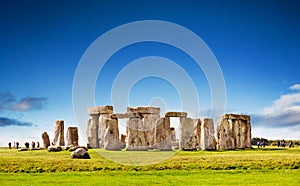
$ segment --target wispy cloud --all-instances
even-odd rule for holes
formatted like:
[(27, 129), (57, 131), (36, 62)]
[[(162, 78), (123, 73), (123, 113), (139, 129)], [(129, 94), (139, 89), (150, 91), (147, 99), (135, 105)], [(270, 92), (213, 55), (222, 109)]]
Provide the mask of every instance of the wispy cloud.
[(27, 122), (21, 121), (14, 119), (2, 117), (0, 117), (0, 127), (15, 126), (21, 126), (30, 127), (34, 125), (30, 122)]
[[(277, 100), (273, 102), (273, 105), (264, 109), (263, 109), (262, 113), (256, 114), (252, 116), (252, 123), (257, 126), (270, 126), (277, 127), (300, 126), (300, 92), (295, 92), (297, 93), (292, 93), (283, 95)], [(300, 84), (296, 84), (292, 86), (289, 88), (292, 90), (300, 90)]]
[(10, 92), (6, 92), (4, 93), (0, 93), (0, 111), (10, 111), (25, 112), (30, 111), (43, 109), (47, 100), (47, 98), (43, 97), (25, 97), (19, 100), (17, 100)]
[(291, 88), (289, 89), (294, 90), (300, 90), (300, 84), (295, 84), (289, 87)]

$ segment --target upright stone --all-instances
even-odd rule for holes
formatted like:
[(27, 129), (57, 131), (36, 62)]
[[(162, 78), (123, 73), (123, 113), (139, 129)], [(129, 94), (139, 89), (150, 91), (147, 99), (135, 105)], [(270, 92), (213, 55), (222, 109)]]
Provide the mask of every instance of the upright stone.
[(222, 116), (218, 122), (217, 130), (218, 148), (219, 149), (227, 149), (246, 148), (251, 148), (251, 131), (250, 116), (246, 115), (230, 114), (226, 114)]
[(122, 144), (119, 140), (118, 119), (110, 119), (105, 121), (107, 126), (106, 131), (104, 137), (104, 149), (107, 150), (120, 150), (122, 148)]
[(150, 149), (155, 147), (155, 126), (156, 122), (160, 117), (160, 115), (156, 113), (152, 113), (154, 114), (142, 114), (142, 115), (144, 119), (144, 127), (145, 135), (147, 139), (147, 143)]
[[(60, 145), (58, 146), (63, 146), (65, 145), (64, 138), (64, 121), (62, 120), (56, 120), (54, 124), (54, 134), (53, 145), (55, 146)], [(58, 141), (59, 139), (59, 143), (57, 143)]]
[(162, 117), (164, 118), (160, 118), (156, 121), (155, 138), (155, 147), (160, 150), (171, 150), (172, 148), (172, 138), (170, 124), (170, 118), (168, 117)]
[(122, 145), (121, 149), (122, 148), (125, 148), (126, 146), (126, 136), (127, 135), (121, 134), (120, 141)]
[[(104, 148), (105, 140), (105, 134), (108, 127), (108, 123), (110, 122), (111, 118), (111, 114), (105, 113), (103, 113), (99, 115), (98, 132), (98, 136), (99, 146), (100, 148)], [(114, 120), (116, 120), (115, 118)]]
[(89, 146), (92, 148), (99, 148), (98, 130), (99, 120), (99, 114), (97, 113), (89, 113), (90, 117), (87, 124), (87, 135)]
[(67, 130), (67, 136), (66, 134), (67, 138), (66, 136), (67, 140), (67, 146), (73, 145), (74, 146), (78, 146), (78, 128), (76, 127), (69, 127)]
[(42, 137), (44, 149), (47, 149), (50, 145), (50, 139), (47, 133), (48, 132), (43, 132)]
[(128, 138), (127, 143), (127, 150), (147, 150), (148, 146), (147, 142), (145, 141), (147, 140), (145, 134), (143, 127), (142, 119), (140, 118), (129, 118), (129, 119), (127, 122), (127, 134)]
[(204, 118), (202, 123), (201, 126), (201, 132), (200, 149), (203, 150), (215, 150), (216, 148), (216, 141), (214, 135), (214, 125), (213, 120), (208, 118)]
[(181, 117), (180, 120), (180, 131), (179, 144), (179, 148), (183, 150), (195, 150), (199, 148), (200, 136), (200, 131), (199, 129), (201, 125), (201, 121), (199, 120), (194, 120), (190, 118)]

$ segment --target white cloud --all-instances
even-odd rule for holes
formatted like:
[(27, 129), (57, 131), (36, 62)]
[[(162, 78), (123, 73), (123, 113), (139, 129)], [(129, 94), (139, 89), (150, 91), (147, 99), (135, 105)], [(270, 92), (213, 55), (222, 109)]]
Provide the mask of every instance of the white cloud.
[(295, 84), (289, 87), (291, 88), (289, 89), (294, 90), (300, 90), (300, 84)]
[[(281, 128), (283, 127), (300, 126), (300, 92), (295, 93), (287, 94), (281, 96), (278, 100), (274, 101), (272, 106), (264, 108), (262, 112), (253, 115), (253, 124), (257, 126), (272, 127)], [(300, 90), (300, 84), (296, 84), (292, 86), (289, 88), (295, 90)]]

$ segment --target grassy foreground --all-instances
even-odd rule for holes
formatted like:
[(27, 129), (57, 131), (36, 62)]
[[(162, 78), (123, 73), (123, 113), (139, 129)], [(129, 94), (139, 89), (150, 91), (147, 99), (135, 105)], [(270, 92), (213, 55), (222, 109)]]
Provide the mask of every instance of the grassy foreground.
[(92, 159), (88, 160), (74, 159), (69, 158), (70, 152), (64, 151), (60, 152), (34, 151), (17, 152), (16, 150), (0, 149), (0, 185), (56, 185), (60, 184), (67, 185), (143, 185), (248, 185), (300, 185), (300, 148), (288, 149), (266, 149), (258, 149), (227, 151), (208, 151), (186, 152), (178, 151), (170, 158), (158, 163), (144, 166), (137, 166), (139, 162), (135, 161), (141, 157), (145, 159), (152, 158), (156, 156), (161, 157), (165, 155), (169, 156), (168, 152), (110, 152), (113, 157), (127, 158), (128, 164), (137, 164), (134, 166), (124, 165), (113, 162), (102, 157), (99, 153), (107, 157), (106, 152), (97, 149), (88, 151)]

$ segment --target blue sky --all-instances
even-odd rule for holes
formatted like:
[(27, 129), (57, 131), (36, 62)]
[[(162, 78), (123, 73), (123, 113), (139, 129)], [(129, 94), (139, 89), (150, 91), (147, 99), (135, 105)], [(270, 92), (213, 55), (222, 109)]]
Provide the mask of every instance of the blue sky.
[[(72, 89), (74, 74), (81, 58), (88, 47), (99, 37), (106, 32), (116, 27), (129, 22), (147, 20), (161, 20), (175, 23), (187, 28), (198, 35), (209, 47), (214, 54), (222, 70), (226, 86), (227, 97), (226, 112), (244, 113), (252, 115), (253, 136), (264, 137), (271, 139), (283, 138), (294, 139), (300, 138), (300, 77), (299, 73), (300, 65), (300, 24), (300, 3), (292, 1), (135, 1), (34, 1), (0, 1), (0, 68), (0, 145), (4, 146), (10, 141), (17, 140), (21, 142), (39, 140), (43, 131), (47, 131), (52, 138), (54, 121), (58, 119), (64, 119), (67, 126), (76, 126), (77, 122), (73, 112), (72, 99)], [(128, 46), (115, 53), (107, 62), (99, 75), (95, 89), (96, 95), (96, 105), (111, 104), (111, 88), (115, 78), (123, 68), (133, 60), (147, 56), (160, 56), (170, 59), (178, 64), (189, 74), (198, 90), (202, 117), (210, 107), (211, 103), (210, 90), (206, 78), (201, 70), (188, 55), (178, 49), (171, 46), (159, 43), (145, 42)], [(155, 100), (159, 102), (164, 101), (168, 109), (178, 109), (180, 104), (178, 95), (175, 89), (167, 82), (158, 78), (148, 78), (137, 83), (130, 92), (129, 99), (130, 105), (146, 105)]]

